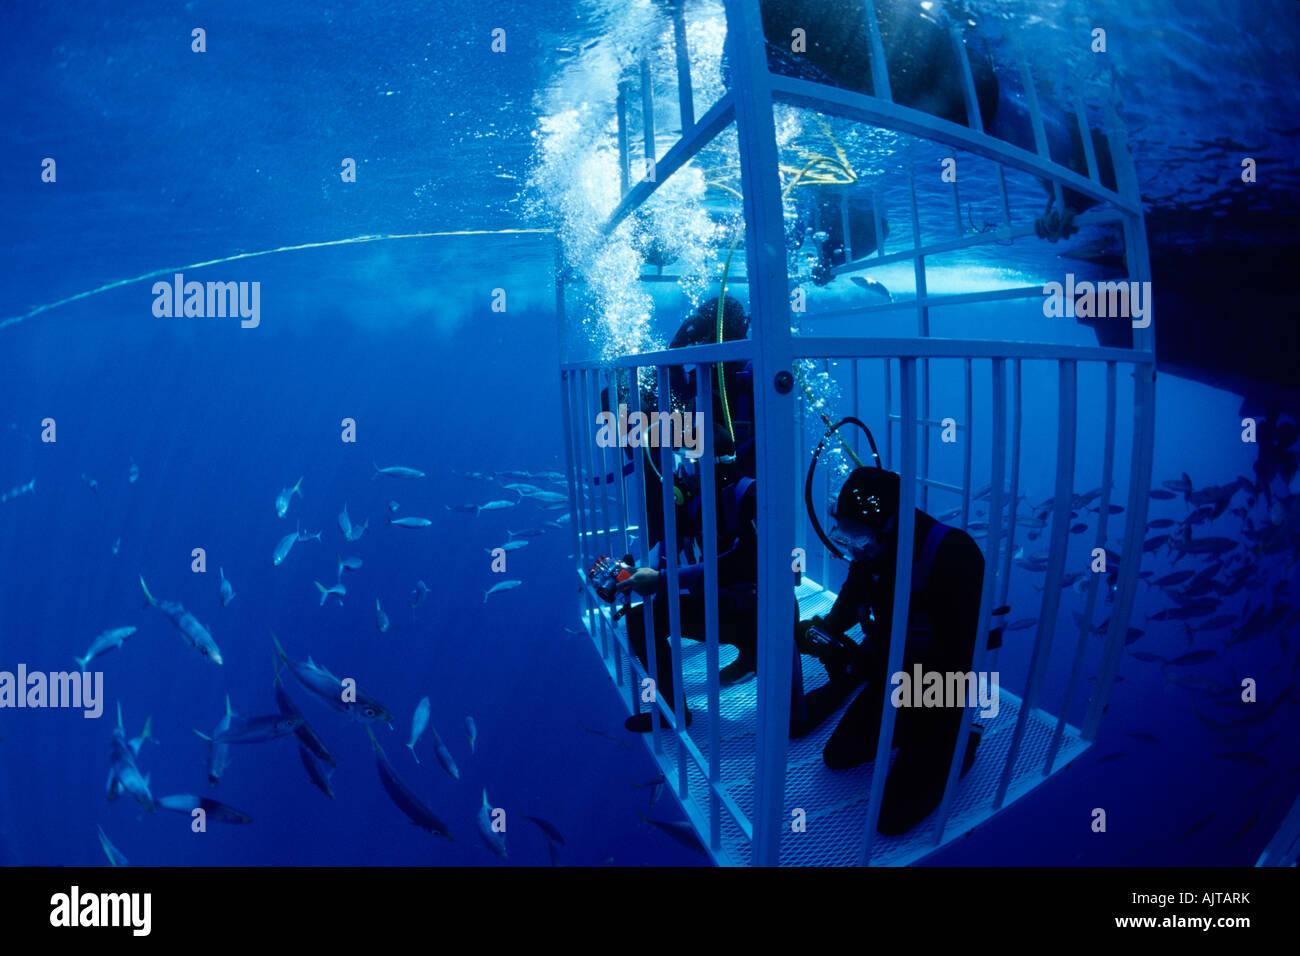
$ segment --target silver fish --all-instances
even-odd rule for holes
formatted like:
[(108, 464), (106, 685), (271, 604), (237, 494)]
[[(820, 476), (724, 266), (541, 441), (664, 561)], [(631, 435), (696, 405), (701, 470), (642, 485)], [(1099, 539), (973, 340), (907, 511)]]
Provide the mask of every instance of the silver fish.
[(1192, 554), (1206, 554), (1219, 555), (1238, 547), (1238, 542), (1222, 537), (1208, 537), (1210, 538), (1194, 539), (1182, 542), (1175, 539), (1171, 542), (1174, 548), (1181, 553)]
[(34, 487), (35, 479), (33, 478), (25, 485), (15, 486), (8, 491), (0, 494), (0, 504), (24, 494), (34, 492)]
[(526, 497), (541, 492), (544, 490), (532, 484), (522, 483), (513, 483), (502, 486), (507, 490), (513, 491), (522, 497)]
[(484, 595), (484, 603), (486, 603), (489, 596), (492, 594), (512, 589), (517, 587), (523, 582), (519, 580), (507, 580), (498, 583), (486, 591)]
[(492, 809), (484, 789), (481, 805), (478, 816), (478, 829), (480, 836), (487, 847), (495, 854), (505, 860), (508, 855), (504, 835), (495, 831), (493, 827)]
[(372, 462), (373, 470), (372, 479), (380, 475), (386, 475), (394, 477), (407, 478), (422, 478), (426, 477), (424, 472), (415, 469), (399, 466), (392, 466), (381, 468)]
[(383, 633), (387, 631), (389, 627), (389, 619), (387, 615), (382, 609), (380, 605), (379, 599), (376, 599), (376, 624), (378, 632)]
[(467, 716), (464, 721), (465, 725), (467, 738), (472, 754), (474, 754), (477, 736), (477, 730), (475, 722), (472, 716)]
[(527, 529), (520, 531), (512, 531), (507, 529), (508, 536), (512, 538), (530, 538), (539, 536), (545, 533), (545, 529)]
[(136, 752), (126, 738), (123, 727), (120, 702), (117, 706), (118, 723), (113, 732), (110, 750), (110, 772), (108, 788), (108, 800), (114, 800), (120, 791), (130, 795), (150, 812), (154, 810), (155, 802), (149, 790), (149, 776), (141, 774), (135, 760)]
[(435, 754), (444, 770), (454, 779), (460, 779), (459, 771), (452, 756), (440, 737), (435, 727), (430, 724), (429, 731), (434, 740)]
[(633, 783), (633, 787), (650, 787), (649, 808), (653, 808), (657, 803), (663, 791), (666, 781), (665, 775), (661, 772), (653, 779), (642, 784)]
[[(531, 543), (527, 540), (511, 540), (497, 547), (501, 550), (508, 552), (519, 550), (526, 547)], [(498, 548), (485, 548), (484, 550), (490, 554), (495, 552)]]
[(419, 606), (430, 591), (426, 584), (422, 580), (418, 580), (416, 586), (413, 588), (411, 596), (411, 607), (413, 609)]
[(273, 639), (278, 654), (304, 688), (333, 709), (353, 715), (362, 721), (386, 723), (392, 721), (391, 713), (376, 700), (357, 687), (355, 691), (356, 700), (351, 702), (343, 699), (344, 688), (341, 680), (326, 669), (316, 665), (309, 655), (307, 662), (296, 662), (289, 659), (273, 633)]
[(139, 474), (139, 469), (137, 464), (132, 457), (128, 473), (128, 483), (134, 483), (138, 480)]
[(554, 843), (561, 845), (565, 845), (565, 841), (562, 835), (558, 829), (547, 821), (539, 817), (521, 814), (526, 819), (538, 826), (542, 831), (548, 841)]
[(185, 640), (203, 657), (218, 665), (224, 663), (218, 647), (210, 634), (180, 603), (167, 601), (160, 602), (152, 597), (141, 575), (140, 582), (146, 598), (146, 607), (151, 605), (160, 609), (180, 631)]
[(97, 825), (98, 837), (102, 848), (112, 867), (124, 866), (129, 866), (129, 862), (125, 856), (111, 843), (102, 827)]
[(337, 766), (336, 761), (322, 740), (284, 689), (279, 677), (280, 661), (277, 659), (274, 683), (275, 696), (279, 712), (284, 715), (302, 718), (302, 723), (297, 726), (295, 733), (301, 745), (305, 747), (320, 760), (328, 764), (332, 768)]
[(371, 730), (367, 727), (376, 755), (377, 769), (383, 786), (396, 806), (417, 826), (432, 834), (452, 839), (447, 825), (429, 809), (400, 778), (392, 766)]
[(284, 561), (299, 537), (299, 531), (296, 531), (283, 537), (276, 545), (273, 554), (273, 565), (278, 566)]
[(213, 738), (213, 742), (219, 744), (247, 744), (264, 742), (294, 733), (304, 722), (302, 716), (279, 714), (245, 718), (233, 717), (229, 722), (228, 727)]
[(486, 510), (490, 511), (501, 510), (508, 508), (515, 507), (517, 502), (502, 500), (496, 500), (477, 506), (476, 514)]
[(350, 532), (347, 536), (348, 542), (355, 542), (359, 540), (368, 529), (369, 519), (367, 518), (359, 525), (353, 525)]
[(662, 821), (649, 818), (642, 814), (637, 814), (647, 823), (652, 825), (669, 836), (680, 845), (687, 848), (698, 852), (708, 854), (692, 827), (682, 821)]
[(419, 762), (418, 755), (415, 750), (415, 745), (423, 734), (429, 722), (430, 712), (430, 702), (428, 696), (424, 696), (418, 703), (413, 714), (410, 740), (406, 746), (410, 749), (418, 764)]
[(556, 492), (548, 491), (540, 491), (530, 496), (534, 500), (546, 505), (566, 505), (570, 502), (568, 495)]
[(190, 816), (196, 808), (203, 810), (205, 819), (232, 824), (247, 824), (252, 822), (252, 818), (241, 811), (212, 799), (190, 794), (178, 794), (158, 798), (157, 807)]
[(276, 566), (282, 563), (292, 548), (294, 543), (313, 539), (320, 542), (323, 532), (310, 533), (299, 530), (291, 535), (287, 535), (278, 542), (273, 555), (273, 561)]
[(224, 571), (223, 567), (219, 567), (220, 583), (220, 596), (223, 607), (228, 606), (235, 596), (231, 584), (224, 576)]
[(338, 526), (345, 539), (351, 541), (353, 528), (347, 509), (346, 501), (343, 509), (337, 517)]
[(137, 627), (129, 626), (107, 630), (96, 636), (83, 657), (74, 657), (79, 666), (80, 670), (84, 672), (86, 665), (94, 659), (122, 646), (125, 640), (137, 631)]
[[(145, 740), (150, 739), (150, 730), (151, 718), (146, 721), (140, 736), (127, 742), (123, 725), (120, 702), (117, 703), (117, 725), (113, 733), (110, 755), (110, 768), (106, 785), (106, 797), (109, 802), (114, 801), (126, 788), (125, 782), (119, 775), (119, 755), (123, 761), (123, 767), (129, 767), (125, 772), (125, 777), (135, 785), (142, 784), (144, 792), (147, 796), (149, 777), (140, 777), (135, 761)], [(131, 794), (147, 806), (151, 805), (141, 798), (137, 789)]]
[(394, 519), (390, 517), (388, 520), (388, 524), (412, 529), (423, 528), (431, 526), (433, 522), (429, 519), (420, 517), (405, 517)]
[(332, 594), (338, 597), (340, 605), (342, 604), (342, 598), (346, 593), (346, 587), (340, 582), (334, 586), (327, 588), (318, 581), (313, 581), (320, 594), (320, 606), (324, 606), (328, 596)]
[(400, 508), (399, 503), (395, 500), (390, 500), (388, 506), (390, 513), (396, 513)]
[(306, 747), (299, 743), (298, 750), (302, 764), (308, 775), (311, 782), (329, 798), (334, 800), (334, 795), (330, 782), (333, 771), (325, 771), (317, 760)]
[(211, 736), (206, 735), (195, 729), (194, 734), (208, 743), (207, 773), (210, 785), (215, 787), (231, 760), (227, 742), (217, 740), (229, 730), (232, 721), (236, 716), (232, 709), (229, 696), (227, 695), (225, 713), (214, 729)]
[(302, 479), (301, 476), (293, 487), (282, 489), (275, 501), (276, 512), (278, 517), (283, 518), (287, 513), (291, 499), (295, 494), (301, 497), (300, 487)]

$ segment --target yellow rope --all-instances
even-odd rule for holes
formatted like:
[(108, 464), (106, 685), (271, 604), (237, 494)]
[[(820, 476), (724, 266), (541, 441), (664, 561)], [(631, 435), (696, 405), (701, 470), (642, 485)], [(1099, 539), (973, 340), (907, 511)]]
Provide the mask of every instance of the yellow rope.
[[(729, 250), (721, 279), (720, 294), (718, 300), (717, 323), (717, 341), (720, 345), (723, 340), (723, 323), (726, 285), (733, 254), (742, 233), (738, 230)], [(720, 394), (725, 421), (732, 444), (733, 453), (735, 449), (735, 436), (727, 398), (724, 374), (724, 363), (719, 362), (717, 366), (717, 372)]]
[[(818, 153), (802, 152), (809, 159), (801, 169), (782, 164), (779, 168), (780, 172), (794, 177), (782, 191), (783, 202), (799, 185), (842, 185), (856, 182), (858, 178), (849, 163), (847, 156), (824, 121), (818, 119), (823, 131), (830, 140), (836, 153), (836, 159)], [(729, 248), (722, 275), (717, 315), (716, 342), (721, 345), (723, 339), (723, 321), (727, 279), (734, 252), (741, 236), (739, 230)], [(735, 439), (723, 372), (724, 363), (717, 363), (719, 389), (725, 421), (734, 449)], [(730, 186), (716, 180), (708, 180), (705, 185), (728, 192), (743, 201), (743, 194)], [(796, 364), (796, 374), (805, 393), (811, 403), (814, 399)], [(836, 436), (860, 467), (861, 461), (837, 431)], [(824, 413), (820, 413), (827, 426), (831, 424)], [(823, 170), (813, 172), (819, 165)], [(722, 167), (731, 170), (737, 167)]]

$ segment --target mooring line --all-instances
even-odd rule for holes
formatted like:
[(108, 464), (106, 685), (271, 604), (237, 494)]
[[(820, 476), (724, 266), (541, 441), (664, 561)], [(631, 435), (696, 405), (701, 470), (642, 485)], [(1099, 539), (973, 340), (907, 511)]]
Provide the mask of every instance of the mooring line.
[(22, 315), (11, 317), (0, 321), (0, 329), (22, 322), (39, 314), (85, 298), (127, 285), (180, 272), (212, 266), (243, 259), (248, 259), (286, 252), (380, 241), (453, 236), (542, 234), (553, 235), (555, 230), (539, 228), (523, 228), (524, 229), (442, 231), (404, 234), (386, 234), (364, 235), (342, 239), (285, 246), (267, 250), (234, 254), (226, 257), (175, 267), (156, 270), (135, 277), (120, 280), (46, 304), (35, 307)]

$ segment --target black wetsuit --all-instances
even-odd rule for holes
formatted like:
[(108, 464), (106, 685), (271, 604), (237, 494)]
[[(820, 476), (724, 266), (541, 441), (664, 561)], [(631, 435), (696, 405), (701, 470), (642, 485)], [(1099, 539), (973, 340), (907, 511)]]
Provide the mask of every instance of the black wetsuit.
[[(757, 616), (756, 588), (758, 555), (755, 523), (757, 486), (745, 470), (752, 470), (752, 451), (730, 468), (716, 468), (716, 513), (718, 560), (718, 618), (719, 642), (737, 647), (742, 657), (752, 659), (756, 652)], [(702, 549), (698, 514), (699, 498), (694, 495), (677, 508), (678, 539), (684, 563), (679, 565), (679, 607), (682, 638), (702, 641), (706, 638)], [(660, 577), (660, 589), (652, 601), (659, 692), (670, 708), (674, 703), (670, 640), (670, 624), (667, 594), (668, 580), (666, 572)], [(627, 613), (629, 644), (644, 666), (649, 667), (643, 610), (637, 606)], [(654, 484), (650, 507), (659, 511), (658, 527), (662, 536), (662, 506), (657, 482), (651, 475), (646, 484)]]
[[(759, 0), (769, 65), (773, 71), (875, 96), (870, 60), (871, 40), (860, 5), (820, 0)], [(892, 0), (875, 4), (893, 101), (965, 125), (966, 113), (959, 61), (946, 28), (912, 0)], [(998, 82), (988, 55), (970, 55), (969, 60), (981, 112), (988, 123), (998, 107)], [(794, 51), (795, 30), (803, 30), (804, 50)]]
[[(875, 759), (884, 695), (893, 690), (887, 671), (894, 588), (894, 551), (888, 547), (882, 556), (870, 564), (856, 560), (822, 629), (841, 635), (858, 623), (866, 636), (849, 675), (834, 675), (831, 683), (806, 696), (808, 719), (792, 731), (802, 736), (826, 719), (858, 685), (866, 685), (851, 703), (823, 751), (824, 762), (833, 769), (849, 769)], [(913, 559), (913, 590), (909, 607), (909, 627), (901, 670), (910, 675), (918, 662), (924, 672), (968, 672), (973, 659), (984, 570), (984, 556), (968, 534), (950, 527), (939, 541), (927, 573), (922, 565), (927, 538), (939, 522), (917, 510)], [(935, 809), (941, 798), (962, 715), (961, 707), (899, 707), (892, 742), (899, 752), (886, 784), (879, 829), (886, 834), (905, 832)]]
[[(769, 66), (774, 72), (874, 96), (870, 37), (862, 13), (851, 5), (813, 0), (761, 0), (760, 6)], [(968, 125), (961, 64), (941, 15), (932, 15), (913, 0), (877, 0), (876, 9), (893, 101), (963, 126)], [(999, 83), (991, 55), (967, 37), (964, 46), (985, 132), (1031, 152), (1037, 151), (1028, 108), (1019, 95)], [(1045, 108), (1042, 118), (1051, 158), (1084, 176), (1088, 175), (1082, 140), (1074, 116), (1059, 116)], [(1099, 131), (1090, 131), (1102, 184), (1113, 191), (1116, 182), (1108, 141)], [(1067, 188), (1064, 192), (1065, 205), (1076, 214), (1096, 204), (1094, 200)], [(861, 238), (854, 236), (854, 257), (866, 256), (874, 244), (864, 228)], [(802, 30), (806, 48), (798, 53), (792, 49), (794, 29)]]

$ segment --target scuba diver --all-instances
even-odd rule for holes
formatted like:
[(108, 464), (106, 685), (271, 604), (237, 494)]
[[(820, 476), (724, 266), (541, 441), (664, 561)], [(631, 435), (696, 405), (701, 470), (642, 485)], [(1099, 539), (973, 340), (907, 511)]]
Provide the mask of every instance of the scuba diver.
[[(868, 95), (875, 95), (870, 60), (871, 40), (865, 20), (845, 6), (809, 0), (759, 0), (768, 61), (771, 71)], [(949, 17), (943, 6), (909, 0), (877, 0), (875, 6), (893, 102), (965, 126), (969, 123), (963, 92), (962, 68), (949, 31)], [(983, 127), (991, 135), (1031, 152), (1037, 152), (1031, 114), (1023, 99), (998, 80), (990, 54), (968, 40), (961, 45), (968, 59)], [(1051, 157), (1086, 177), (1088, 173), (1082, 138), (1076, 122), (1044, 112), (1042, 119)], [(1064, 188), (1062, 208), (1054, 208), (1054, 190), (1044, 181), (1049, 195), (1046, 212), (1035, 224), (1038, 237), (1054, 242), (1078, 230), (1071, 222), (1076, 215), (1096, 204), (1095, 200)], [(1112, 190), (1117, 187), (1107, 137), (1094, 130), (1091, 135), (1102, 184)], [(866, 219), (849, 204), (849, 219), (862, 221), (862, 246), (854, 225), (851, 245), (856, 259), (866, 255), (875, 247), (874, 232), (867, 234)], [(792, 51), (792, 37), (797, 29), (805, 39), (805, 49)], [(837, 210), (829, 219), (832, 224), (840, 218)], [(842, 241), (826, 243), (833, 251)]]
[[(890, 686), (887, 670), (893, 608), (895, 564), (898, 542), (899, 475), (878, 467), (855, 468), (842, 487), (831, 511), (835, 524), (828, 541), (814, 517), (814, 526), (829, 548), (851, 562), (846, 581), (828, 615), (800, 622), (795, 635), (800, 650), (823, 659), (832, 680), (804, 697), (806, 719), (792, 723), (792, 736), (803, 737), (825, 721), (857, 688), (862, 688), (845, 712), (822, 752), (825, 764), (834, 771), (856, 767), (875, 758), (885, 693)], [(974, 653), (984, 571), (984, 556), (969, 534), (947, 526), (917, 509), (916, 513), (910, 605), (902, 670), (908, 674), (919, 663), (923, 672), (969, 673)], [(899, 752), (887, 779), (877, 830), (885, 835), (898, 835), (910, 829), (936, 809), (941, 800), (962, 717), (961, 705), (940, 707), (903, 707), (897, 717), (892, 744)], [(979, 737), (973, 728), (961, 771), (963, 776), (972, 764)], [(861, 646), (846, 635), (858, 623), (865, 636)], [(811, 495), (811, 479), (804, 489)]]
[[(825, 286), (834, 278), (833, 269), (847, 263), (850, 252), (855, 259), (864, 258), (877, 249), (876, 214), (870, 197), (860, 190), (851, 190), (842, 196), (840, 191), (850, 187), (818, 185), (796, 194), (796, 215), (793, 222), (787, 222), (787, 244), (793, 251), (801, 246), (805, 235), (811, 236), (817, 245), (817, 259), (812, 265), (810, 277), (814, 285)], [(860, 284), (892, 300), (886, 287), (877, 280), (854, 276)], [(880, 229), (883, 239), (890, 233), (888, 221), (882, 216), (880, 220)], [(846, 221), (848, 229), (847, 243), (845, 231)]]
[[(720, 387), (713, 388), (714, 422), (715, 493), (718, 549), (719, 642), (737, 647), (738, 658), (719, 673), (722, 684), (737, 683), (755, 672), (757, 617), (756, 587), (757, 571), (756, 501), (751, 368), (750, 363), (727, 362), (721, 365)], [(676, 550), (684, 559), (679, 568), (679, 611), (683, 639), (705, 640), (701, 510), (698, 470), (690, 459), (661, 447), (643, 449), (648, 458), (644, 469), (648, 540), (652, 549), (664, 541), (660, 477), (666, 467), (673, 474), (677, 539)], [(614, 592), (629, 597), (632, 592), (652, 600), (657, 670), (657, 691), (670, 709), (675, 705), (666, 573), (654, 564), (636, 568), (615, 585)], [(726, 295), (706, 301), (674, 334), (670, 349), (746, 338), (749, 320), (740, 302)], [(649, 667), (643, 611), (624, 603), (615, 616), (626, 616), (630, 646), (645, 667)], [(675, 366), (670, 372), (671, 406), (691, 410), (695, 395), (694, 373)], [(625, 725), (633, 732), (648, 732), (652, 726), (649, 712), (628, 718)]]
[[(725, 362), (714, 396), (715, 521), (717, 530), (718, 642), (735, 646), (738, 656), (718, 673), (721, 685), (737, 684), (756, 674), (758, 621), (757, 582), (758, 557), (752, 363)], [(673, 469), (677, 550), (684, 560), (679, 567), (679, 612), (683, 639), (706, 640), (702, 514), (698, 473), (688, 458)], [(611, 596), (624, 595), (626, 603), (615, 612), (615, 620), (626, 615), (630, 647), (649, 669), (643, 610), (629, 607), (632, 592), (652, 600), (658, 692), (671, 710), (675, 702), (666, 575), (659, 560), (635, 569), (631, 557), (625, 558), (626, 573), (611, 585)], [(679, 329), (669, 346), (675, 348), (746, 338), (749, 321), (739, 301), (725, 295), (705, 302)], [(645, 449), (653, 468), (645, 470), (646, 497), (652, 517), (647, 524), (651, 546), (664, 540), (659, 476), (674, 457), (660, 449)], [(669, 372), (673, 406), (691, 408), (696, 391), (693, 375), (678, 367)], [(803, 719), (802, 673), (798, 652), (792, 639), (789, 647), (794, 658), (791, 715)], [(624, 725), (632, 732), (650, 732), (652, 725), (650, 712), (629, 717)], [(792, 625), (798, 622), (798, 607), (791, 590)], [(691, 724), (690, 710), (685, 711), (686, 724)]]

